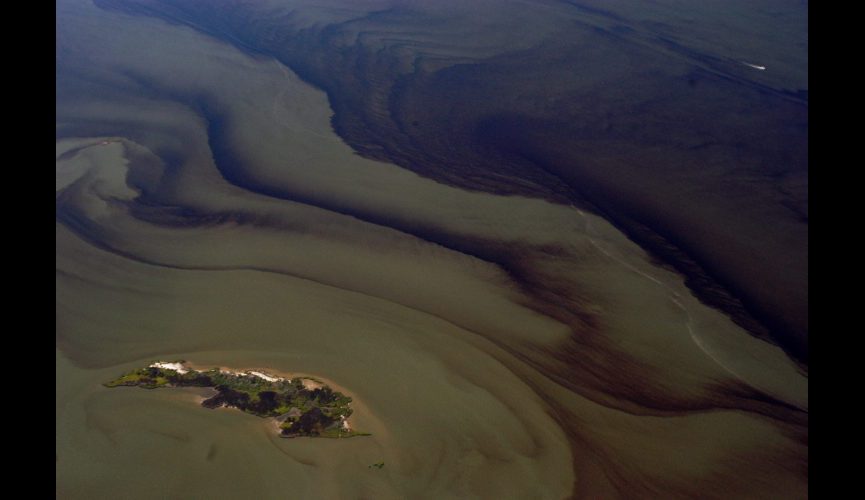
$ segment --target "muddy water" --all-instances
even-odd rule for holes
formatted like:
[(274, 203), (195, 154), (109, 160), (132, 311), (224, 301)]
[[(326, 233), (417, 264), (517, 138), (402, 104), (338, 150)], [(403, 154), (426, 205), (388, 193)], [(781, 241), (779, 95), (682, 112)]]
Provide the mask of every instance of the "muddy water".
[[(570, 496), (630, 496), (662, 491), (672, 496), (781, 492), (794, 496), (803, 492), (808, 381), (778, 348), (751, 337), (722, 314), (694, 300), (678, 275), (654, 266), (639, 248), (601, 219), (576, 208), (533, 199), (468, 192), (433, 182), (388, 164), (359, 158), (330, 130), (327, 98), (272, 59), (245, 53), (187, 28), (147, 18), (102, 11), (85, 2), (68, 1), (58, 4), (57, 279), (57, 471), (58, 497), (375, 498), (562, 498)], [(179, 358), (201, 365), (265, 368), (280, 372), (313, 374), (332, 381), (356, 399), (354, 427), (374, 435), (346, 440), (279, 439), (270, 421), (233, 411), (203, 410), (190, 390), (105, 389), (99, 384), (151, 360)], [(521, 267), (504, 267), (471, 250), (480, 247), (512, 256)], [(239, 176), (254, 180), (255, 189), (228, 182)]]

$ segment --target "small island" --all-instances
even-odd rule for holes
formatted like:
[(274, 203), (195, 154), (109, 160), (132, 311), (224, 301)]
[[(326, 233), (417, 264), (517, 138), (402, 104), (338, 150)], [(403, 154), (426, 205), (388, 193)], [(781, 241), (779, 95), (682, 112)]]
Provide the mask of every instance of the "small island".
[(307, 437), (345, 438), (370, 434), (352, 430), (346, 419), (352, 414), (351, 398), (333, 390), (322, 382), (310, 377), (299, 377), (292, 379), (272, 376), (259, 371), (236, 372), (215, 368), (205, 371), (199, 371), (188, 368), (183, 361), (155, 362), (146, 367), (128, 373), (103, 385), (107, 387), (134, 386), (149, 389), (168, 387), (213, 387), (218, 393), (200, 403), (206, 408), (233, 407), (260, 417), (273, 417), (279, 420), (280, 436), (286, 438)]

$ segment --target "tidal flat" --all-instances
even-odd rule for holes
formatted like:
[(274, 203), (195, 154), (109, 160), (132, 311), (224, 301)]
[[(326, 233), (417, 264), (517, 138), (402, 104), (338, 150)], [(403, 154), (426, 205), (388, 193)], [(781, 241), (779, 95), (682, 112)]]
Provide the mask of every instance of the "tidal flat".
[[(56, 473), (58, 498), (285, 498), (706, 498), (807, 496), (807, 373), (777, 345), (754, 336), (723, 311), (699, 301), (678, 271), (659, 263), (618, 228), (587, 207), (527, 193), (495, 193), (442, 182), (387, 161), (359, 154), (333, 130), (334, 100), (272, 56), (233, 44), (188, 25), (79, 0), (63, 0), (57, 4), (56, 283)], [(110, 391), (100, 384), (155, 359), (192, 359), (201, 366), (267, 367), (276, 371), (312, 374), (353, 398), (354, 424), (372, 436), (346, 440), (280, 440), (264, 420), (238, 412), (200, 410), (194, 391)], [(343, 9), (304, 10), (311, 25), (368, 8), (365, 4)]]

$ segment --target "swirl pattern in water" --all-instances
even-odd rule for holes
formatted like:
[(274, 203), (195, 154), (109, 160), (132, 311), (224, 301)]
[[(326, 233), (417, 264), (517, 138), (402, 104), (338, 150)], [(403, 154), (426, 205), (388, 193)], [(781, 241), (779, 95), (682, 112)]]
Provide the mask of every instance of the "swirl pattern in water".
[[(57, 496), (62, 498), (731, 498), (731, 497), (807, 497), (807, 373), (800, 356), (795, 359), (731, 311), (694, 295), (705, 294), (602, 216), (621, 213), (575, 193), (573, 180), (552, 171), (509, 171), (509, 158), (502, 157), (502, 172), (451, 164), (429, 144), (450, 139), (438, 129), (437, 136), (412, 142), (410, 133), (376, 151), (376, 136), (401, 133), (369, 118), (367, 143), (361, 144), (358, 114), (386, 108), (400, 91), (424, 107), (424, 87), (399, 84), (383, 94), (376, 81), (357, 81), (355, 92), (384, 107), (355, 110), (355, 96), (301, 62), (286, 66), (287, 55), (268, 51), (267, 39), (287, 50), (319, 54), (302, 36), (291, 35), (329, 26), (357, 27), (339, 31), (346, 59), (358, 40), (384, 40), (379, 50), (423, 54), (421, 71), (437, 72), (538, 45), (562, 28), (561, 5), (538, 3), (517, 33), (469, 35), (471, 26), (454, 13), (452, 33), (467, 32), (462, 43), (434, 44), (436, 29), (397, 8), (379, 9), (381, 2), (289, 2), (292, 15), (284, 15), (279, 3), (213, 2), (214, 15), (194, 21), (199, 3), (64, 0), (57, 3), (56, 265), (57, 264)], [(372, 434), (359, 440), (278, 439), (271, 422), (238, 411), (201, 411), (202, 390), (186, 386), (175, 391), (106, 390), (101, 383), (157, 359), (194, 359), (199, 364), (314, 375), (352, 399), (354, 426)], [(332, 60), (332, 71), (344, 71), (347, 60)], [(258, 39), (248, 39), (240, 30), (258, 28)], [(696, 262), (708, 257), (695, 245)]]

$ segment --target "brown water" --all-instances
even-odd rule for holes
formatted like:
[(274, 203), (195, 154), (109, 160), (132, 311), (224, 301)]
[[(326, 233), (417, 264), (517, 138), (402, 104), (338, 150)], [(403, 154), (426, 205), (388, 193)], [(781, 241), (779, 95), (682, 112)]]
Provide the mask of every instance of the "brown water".
[[(85, 1), (71, 0), (58, 4), (57, 221), (57, 497), (186, 498), (530, 498), (668, 496), (805, 496), (807, 379), (779, 348), (754, 338), (721, 313), (696, 301), (677, 274), (653, 265), (645, 253), (604, 220), (574, 207), (530, 198), (470, 192), (440, 184), (389, 164), (360, 158), (330, 130), (328, 99), (273, 59), (248, 54), (190, 29), (154, 19), (99, 10)], [(231, 410), (203, 410), (190, 390), (105, 389), (100, 383), (155, 359), (180, 359), (204, 366), (261, 367), (279, 372), (308, 373), (333, 381), (355, 398), (354, 426), (374, 435), (346, 440), (279, 439), (270, 421)], [(569, 299), (567, 311), (533, 298), (515, 274), (492, 262), (398, 229), (408, 226), (515, 252), (549, 292)], [(292, 191), (297, 199), (274, 198), (227, 182), (214, 158), (214, 127), (222, 127), (220, 148), (227, 149), (262, 183)]]

